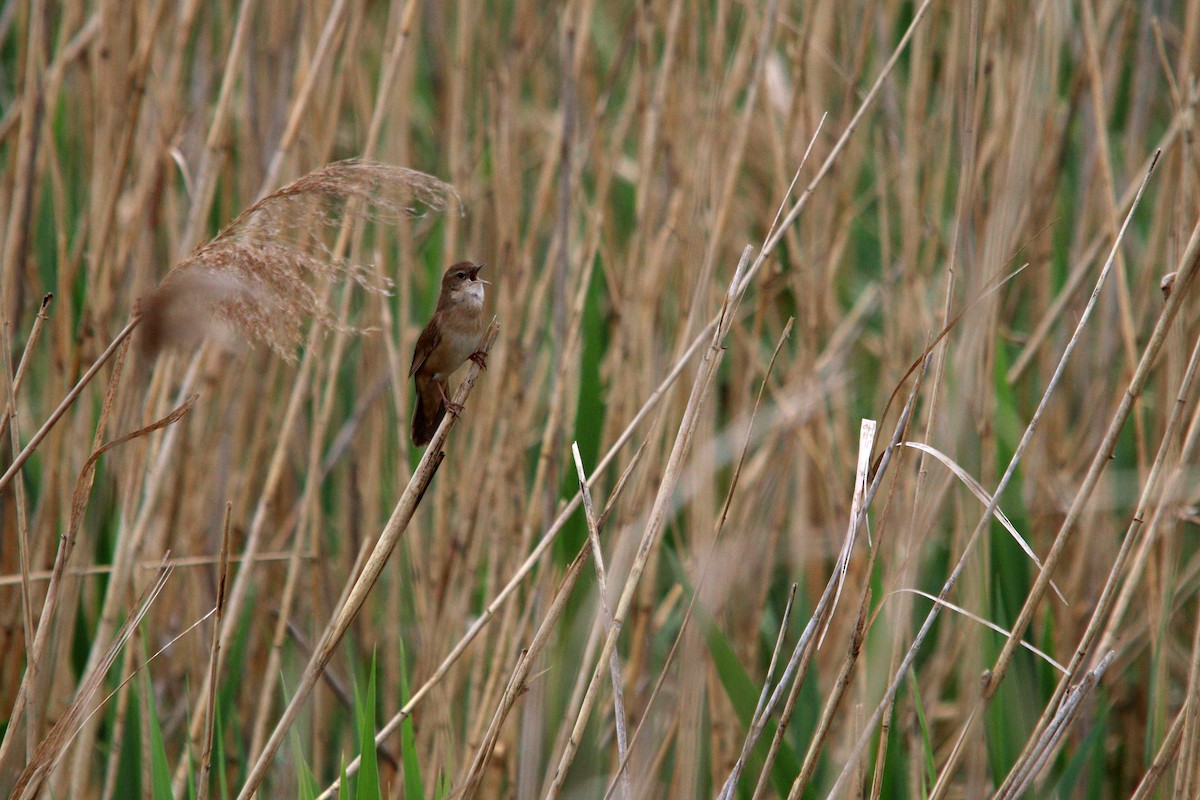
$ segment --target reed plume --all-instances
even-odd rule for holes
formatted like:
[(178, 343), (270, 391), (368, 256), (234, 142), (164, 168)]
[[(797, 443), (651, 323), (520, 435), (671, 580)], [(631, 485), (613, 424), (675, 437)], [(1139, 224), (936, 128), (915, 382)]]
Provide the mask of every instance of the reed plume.
[(419, 217), (430, 211), (444, 211), (451, 202), (461, 205), (454, 187), (418, 170), (350, 159), (323, 166), (253, 203), (211, 240), (178, 263), (139, 305), (141, 349), (150, 356), (169, 346), (190, 347), (209, 337), (230, 348), (240, 341), (263, 341), (286, 360), (294, 360), (303, 320), (309, 317), (329, 329), (343, 329), (320, 288), (323, 283), (351, 280), (371, 292), (385, 292), (391, 281), (343, 258), (325, 238), (339, 225), (356, 220), (388, 220)]

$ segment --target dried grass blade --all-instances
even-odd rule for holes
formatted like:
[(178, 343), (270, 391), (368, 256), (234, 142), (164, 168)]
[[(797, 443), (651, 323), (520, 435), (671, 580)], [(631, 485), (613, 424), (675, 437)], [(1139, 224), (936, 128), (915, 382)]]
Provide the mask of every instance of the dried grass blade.
[[(906, 441), (902, 445), (916, 449), (935, 458), (950, 470), (976, 497), (986, 507), (991, 504), (992, 498), (978, 481), (944, 452), (920, 442)], [(997, 519), (1013, 538), (1025, 553), (1039, 569), (1043, 566), (1031, 547), (1019, 533), (1010, 520), (997, 505), (994, 513)], [(1051, 580), (1051, 587), (1064, 605), (1069, 605), (1064, 596), (1055, 583)]]
[[(906, 593), (919, 596), (970, 619), (996, 632), (1006, 636), (1012, 635), (1010, 631), (953, 603), (921, 590), (906, 588), (901, 588), (889, 593), (889, 597), (897, 593)], [(1033, 645), (1021, 640), (1021, 646), (1043, 659), (1061, 673), (1067, 674), (1067, 669), (1049, 655)]]
[(868, 482), (871, 457), (878, 423), (873, 420), (863, 419), (860, 424), (859, 446), (854, 490), (847, 530), (835, 569), (837, 584), (829, 610), (817, 642), (817, 649), (821, 647), (839, 601), (851, 558), (858, 528), (867, 526), (868, 522), (863, 511), (863, 502)]
[(136, 611), (121, 626), (97, 668), (82, 679), (74, 699), (38, 747), (33, 757), (18, 779), (11, 796), (20, 800), (31, 800), (39, 794), (43, 781), (63, 757), (80, 726), (96, 709), (85, 715), (85, 708), (101, 685), (124, 645), (140, 623), (165, 586), (172, 570), (167, 566), (160, 573), (156, 581), (146, 589), (136, 603)]
[[(611, 631), (620, 624), (614, 619), (608, 596), (608, 584), (599, 535), (600, 531), (577, 441), (573, 442), (571, 448), (583, 501), (591, 551), (597, 574), (597, 586), (606, 632)], [(610, 668), (613, 691), (614, 714), (619, 762), (624, 762), (628, 751), (627, 728), (625, 711), (623, 682), (619, 657), (615, 650), (610, 654)], [(624, 773), (621, 781), (623, 797), (627, 800), (631, 796), (628, 774)]]
[[(836, 568), (828, 580), (819, 600), (791, 654), (789, 661), (768, 705), (768, 713), (777, 706), (787, 688), (787, 695), (779, 724), (773, 737), (764, 767), (752, 796), (758, 799), (765, 790), (766, 780), (781, 747), (783, 735), (790, 721), (799, 696), (799, 691), (816, 648), (813, 646), (817, 627), (823, 625), (840, 577)], [(882, 452), (864, 497), (860, 511), (853, 524), (865, 524), (865, 512), (871, 505), (906, 433), (924, 377), (922, 370), (901, 413), (889, 444)]]

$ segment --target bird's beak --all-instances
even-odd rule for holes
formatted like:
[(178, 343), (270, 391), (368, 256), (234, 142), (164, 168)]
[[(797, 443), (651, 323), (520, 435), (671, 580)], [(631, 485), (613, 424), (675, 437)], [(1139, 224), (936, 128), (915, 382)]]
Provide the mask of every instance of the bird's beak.
[(490, 281), (483, 279), (479, 277), (479, 272), (487, 265), (482, 263), (476, 266), (473, 272), (473, 280), (484, 284), (491, 285)]

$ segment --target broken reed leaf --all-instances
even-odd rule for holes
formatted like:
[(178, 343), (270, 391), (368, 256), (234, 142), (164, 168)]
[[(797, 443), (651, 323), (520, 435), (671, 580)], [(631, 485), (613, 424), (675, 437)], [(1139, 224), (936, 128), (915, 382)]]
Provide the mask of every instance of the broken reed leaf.
[(315, 324), (338, 331), (358, 331), (340, 324), (318, 288), (324, 282), (352, 281), (373, 293), (384, 293), (391, 285), (387, 278), (348, 262), (330, 249), (326, 238), (332, 229), (348, 219), (383, 221), (423, 216), (426, 210), (444, 211), (451, 202), (462, 205), (454, 187), (420, 171), (383, 164), (353, 160), (332, 163), (305, 175), (251, 205), (207, 243), (177, 264), (139, 305), (141, 350), (151, 357), (166, 347), (193, 347), (209, 337), (228, 350), (245, 341), (263, 341), (285, 360), (294, 361), (304, 318), (311, 317)]

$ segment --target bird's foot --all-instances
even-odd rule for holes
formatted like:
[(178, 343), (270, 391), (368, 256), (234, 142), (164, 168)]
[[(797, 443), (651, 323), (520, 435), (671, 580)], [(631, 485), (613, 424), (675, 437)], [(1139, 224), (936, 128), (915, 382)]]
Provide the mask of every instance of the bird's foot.
[(464, 409), (462, 405), (451, 401), (440, 383), (438, 387), (444, 405), (447, 411), (457, 417), (462, 413)]
[(478, 350), (469, 356), (469, 360), (476, 364), (483, 370), (487, 370), (487, 355), (483, 350)]

